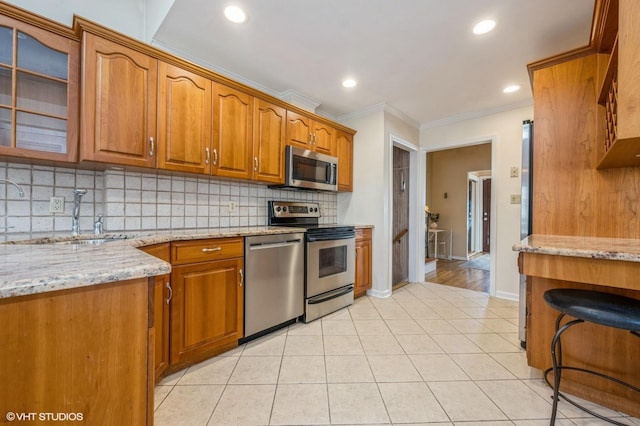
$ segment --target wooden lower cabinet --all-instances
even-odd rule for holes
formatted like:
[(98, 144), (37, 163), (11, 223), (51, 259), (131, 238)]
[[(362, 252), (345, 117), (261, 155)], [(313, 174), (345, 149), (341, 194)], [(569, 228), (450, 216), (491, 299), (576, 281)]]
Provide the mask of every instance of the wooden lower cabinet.
[(372, 287), (372, 229), (368, 228), (358, 228), (356, 231), (356, 240), (355, 244), (356, 250), (356, 254), (355, 258), (356, 262), (356, 269), (354, 297), (359, 297), (365, 295), (367, 290)]
[(174, 371), (206, 359), (235, 347), (243, 336), (244, 297), (243, 276), (244, 260), (242, 256), (233, 258), (173, 266), (172, 279), (173, 297), (171, 307), (171, 343), (170, 356), (171, 362), (170, 371)]
[(149, 314), (150, 279), (139, 279), (17, 297), (0, 300), (0, 384), (0, 409), (3, 423), (8, 412), (34, 416), (24, 423), (52, 424), (60, 421), (50, 416), (67, 415), (65, 423), (119, 425), (153, 425), (153, 389), (150, 376), (152, 361), (150, 342), (153, 317)]

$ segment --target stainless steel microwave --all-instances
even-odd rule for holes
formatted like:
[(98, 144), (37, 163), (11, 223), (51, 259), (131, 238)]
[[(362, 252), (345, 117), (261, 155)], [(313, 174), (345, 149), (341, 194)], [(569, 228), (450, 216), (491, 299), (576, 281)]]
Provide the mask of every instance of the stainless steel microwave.
[(337, 191), (338, 158), (304, 149), (287, 145), (285, 153), (285, 184), (278, 187), (283, 187), (305, 189), (331, 191)]

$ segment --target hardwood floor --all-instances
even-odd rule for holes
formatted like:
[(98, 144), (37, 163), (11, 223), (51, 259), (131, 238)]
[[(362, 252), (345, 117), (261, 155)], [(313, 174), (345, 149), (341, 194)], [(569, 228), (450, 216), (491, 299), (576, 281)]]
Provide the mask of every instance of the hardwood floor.
[(438, 259), (437, 263), (436, 270), (425, 275), (425, 281), (478, 291), (489, 293), (489, 288), (490, 272), (485, 270), (462, 267), (460, 266), (466, 261), (456, 260)]

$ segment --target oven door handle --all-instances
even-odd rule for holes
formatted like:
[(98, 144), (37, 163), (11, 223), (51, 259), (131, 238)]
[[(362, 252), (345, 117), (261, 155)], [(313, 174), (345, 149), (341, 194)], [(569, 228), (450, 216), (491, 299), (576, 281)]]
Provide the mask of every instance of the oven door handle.
[(300, 239), (296, 239), (292, 240), (288, 240), (285, 242), (263, 243), (251, 244), (249, 250), (256, 250), (276, 248), (283, 247), (293, 246), (301, 243), (303, 241)]
[(355, 232), (348, 231), (348, 232), (342, 234), (320, 235), (311, 235), (307, 234), (307, 242), (324, 241), (338, 240), (351, 239), (355, 239)]
[(345, 289), (341, 291), (336, 293), (330, 294), (324, 297), (313, 298), (309, 299), (307, 303), (310, 305), (318, 304), (323, 303), (328, 301), (345, 295), (353, 291), (354, 290), (354, 286), (352, 285), (348, 285), (350, 286), (345, 287)]

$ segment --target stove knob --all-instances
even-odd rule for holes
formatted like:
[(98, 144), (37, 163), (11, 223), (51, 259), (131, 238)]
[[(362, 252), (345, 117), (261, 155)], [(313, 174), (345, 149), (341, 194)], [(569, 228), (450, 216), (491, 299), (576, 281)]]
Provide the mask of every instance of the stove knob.
[(286, 207), (282, 207), (283, 212), (286, 212), (287, 211), (287, 207), (285, 206)]
[(275, 206), (275, 211), (278, 212), (280, 212), (281, 209), (278, 205), (276, 208)]

